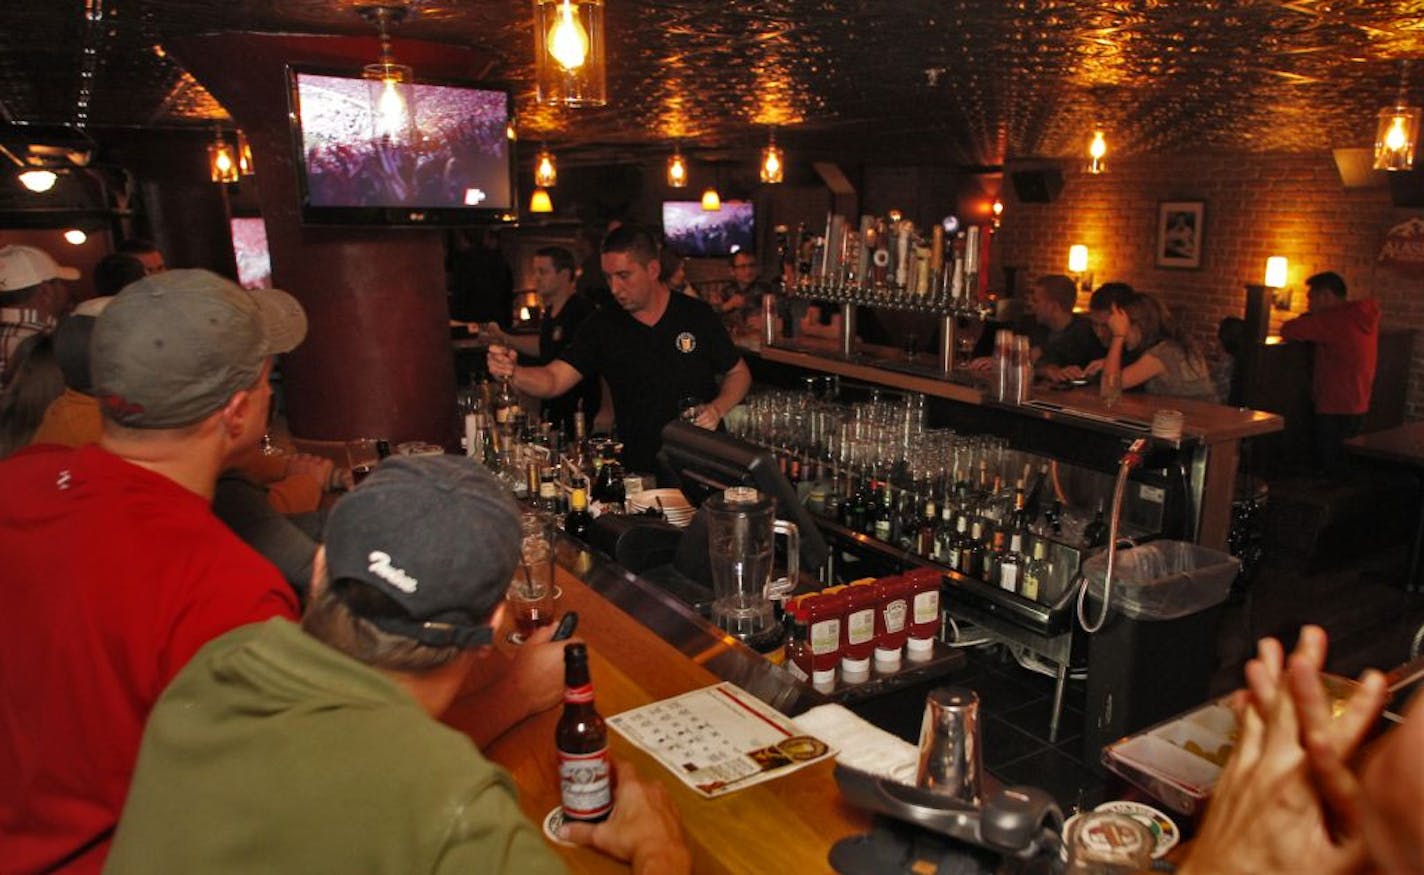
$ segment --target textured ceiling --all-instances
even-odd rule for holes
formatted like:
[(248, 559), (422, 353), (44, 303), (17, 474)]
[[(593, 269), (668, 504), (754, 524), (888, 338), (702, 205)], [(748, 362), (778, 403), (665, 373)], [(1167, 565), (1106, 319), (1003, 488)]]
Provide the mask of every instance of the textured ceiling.
[[(1301, 151), (1371, 144), (1375, 114), (1399, 87), (1401, 58), (1424, 58), (1424, 0), (1247, 0), (657, 0), (608, 0), (609, 107), (599, 110), (551, 110), (535, 106), (532, 93), (531, 4), (525, 0), (418, 0), (396, 36), (471, 46), (495, 61), (486, 74), (515, 88), (523, 139), (542, 139), (586, 160), (637, 158), (678, 139), (705, 157), (731, 156), (761, 143), (771, 123), (793, 155), (986, 166), (1021, 157), (1081, 156), (1094, 119), (1105, 128), (1114, 155), (1202, 150)], [(5, 0), (0, 5), (0, 119), (16, 124), (161, 127), (203, 124), (226, 116), (220, 106), (163, 54), (162, 43), (173, 36), (226, 31), (371, 34), (350, 0)], [(1423, 62), (1411, 77), (1410, 102), (1424, 102)]]

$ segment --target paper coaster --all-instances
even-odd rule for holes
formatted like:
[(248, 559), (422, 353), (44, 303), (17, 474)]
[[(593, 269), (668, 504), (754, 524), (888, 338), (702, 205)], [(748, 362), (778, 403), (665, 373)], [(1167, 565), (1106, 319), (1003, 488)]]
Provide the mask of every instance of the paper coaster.
[(1152, 855), (1154, 859), (1159, 859), (1180, 841), (1180, 833), (1175, 823), (1163, 812), (1151, 806), (1136, 802), (1119, 800), (1106, 802), (1098, 806), (1094, 811), (1107, 812), (1127, 815), (1141, 822), (1151, 830), (1155, 841), (1155, 847)]
[(558, 831), (565, 821), (562, 806), (556, 806), (546, 815), (542, 822), (543, 831), (547, 839), (557, 845), (565, 847), (577, 847), (574, 843), (558, 837)]

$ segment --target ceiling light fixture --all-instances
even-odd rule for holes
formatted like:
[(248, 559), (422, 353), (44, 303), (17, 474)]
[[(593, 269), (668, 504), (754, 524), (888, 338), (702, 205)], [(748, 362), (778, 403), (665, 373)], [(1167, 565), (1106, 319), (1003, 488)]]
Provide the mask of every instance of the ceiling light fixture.
[(221, 128), (214, 128), (214, 140), (207, 146), (209, 159), (210, 177), (213, 182), (230, 184), (239, 182), (240, 174), (237, 158), (233, 147), (224, 137)]
[(703, 211), (714, 212), (721, 210), (721, 199), (715, 187), (710, 186), (702, 192), (701, 201), (701, 208)]
[(45, 193), (52, 189), (57, 180), (57, 174), (49, 170), (39, 169), (25, 170), (18, 174), (19, 181), (29, 191), (37, 193)]
[(579, 107), (601, 107), (607, 104), (604, 40), (604, 0), (535, 0), (535, 53), (536, 93), (538, 103)]
[(557, 170), (555, 158), (547, 148), (542, 146), (535, 159), (534, 180), (536, 186), (544, 188), (555, 187), (557, 179)]
[(543, 187), (539, 187), (534, 190), (531, 197), (529, 209), (530, 213), (553, 213), (553, 207), (551, 198), (547, 190)]
[(688, 170), (685, 160), (680, 151), (680, 147), (675, 146), (674, 151), (667, 160), (666, 173), (666, 181), (668, 186), (672, 188), (685, 188), (688, 184)]
[(1086, 171), (1093, 175), (1105, 173), (1106, 169), (1105, 157), (1107, 150), (1104, 131), (1100, 128), (1096, 128), (1093, 133), (1088, 150), (1090, 160)]
[(1405, 59), (1400, 63), (1400, 84), (1394, 105), (1379, 110), (1373, 165), (1375, 170), (1402, 171), (1413, 169), (1415, 150), (1418, 140), (1421, 111), (1419, 107), (1406, 105), (1406, 86), (1409, 61)]
[(363, 67), (363, 78), (368, 80), (368, 98), (373, 128), (372, 133), (377, 140), (385, 138), (398, 143), (414, 142), (415, 136), (415, 109), (413, 72), (410, 67), (396, 63), (392, 52), (389, 29), (403, 21), (407, 13), (407, 7), (403, 5), (371, 5), (357, 8), (357, 14), (377, 28), (380, 45), (380, 54), (376, 63)]
[(775, 131), (774, 126), (769, 133), (768, 143), (761, 152), (760, 181), (765, 184), (778, 184), (783, 182), (784, 176), (784, 153), (775, 143)]
[(237, 158), (240, 175), (245, 176), (255, 175), (255, 167), (251, 147), (243, 131), (239, 129), (236, 134), (237, 140)]

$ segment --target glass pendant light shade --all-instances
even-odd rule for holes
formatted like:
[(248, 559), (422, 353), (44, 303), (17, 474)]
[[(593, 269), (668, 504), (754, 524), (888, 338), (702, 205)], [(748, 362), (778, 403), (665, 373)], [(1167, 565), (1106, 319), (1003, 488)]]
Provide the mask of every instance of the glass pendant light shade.
[(555, 187), (557, 180), (557, 171), (555, 157), (545, 148), (541, 148), (535, 159), (534, 178), (535, 185), (544, 188)]
[(389, 27), (403, 20), (406, 13), (405, 6), (376, 5), (357, 9), (358, 13), (377, 26), (380, 43), (380, 52), (378, 62), (363, 67), (363, 76), (368, 82), (368, 106), (371, 134), (374, 140), (406, 144), (417, 142), (413, 72), (410, 67), (396, 63), (391, 49)]
[(604, 48), (604, 0), (535, 0), (535, 63), (537, 99), (539, 103), (583, 107), (598, 107), (606, 105), (606, 58)]
[(255, 166), (250, 145), (243, 131), (239, 129), (237, 133), (237, 156), (239, 171), (242, 176), (249, 176), (255, 174)]
[(40, 193), (47, 192), (53, 188), (57, 180), (57, 174), (49, 170), (40, 169), (36, 170), (27, 170), (18, 174), (18, 178), (21, 184), (31, 192)]
[(216, 131), (213, 142), (209, 143), (208, 150), (211, 181), (221, 183), (235, 183), (239, 181), (240, 172), (236, 153), (232, 145), (223, 138), (221, 131)]
[(1098, 128), (1093, 134), (1088, 151), (1090, 160), (1087, 169), (1090, 174), (1100, 174), (1106, 171), (1105, 157), (1107, 149), (1104, 131)]
[(666, 177), (667, 185), (672, 188), (685, 188), (688, 184), (688, 169), (684, 158), (678, 148), (673, 153), (667, 160)]
[(535, 189), (531, 197), (529, 208), (530, 213), (553, 213), (553, 207), (551, 198), (547, 190), (541, 187)]
[(1420, 107), (1398, 105), (1379, 110), (1373, 166), (1377, 170), (1400, 171), (1413, 169), (1415, 151), (1418, 141), (1420, 118)]
[(760, 181), (765, 184), (778, 184), (783, 182), (784, 176), (784, 152), (775, 144), (774, 129), (769, 133), (768, 144), (761, 150)]
[(721, 210), (721, 202), (720, 197), (717, 191), (714, 187), (709, 187), (703, 193), (701, 197), (701, 207), (703, 211), (713, 212)]

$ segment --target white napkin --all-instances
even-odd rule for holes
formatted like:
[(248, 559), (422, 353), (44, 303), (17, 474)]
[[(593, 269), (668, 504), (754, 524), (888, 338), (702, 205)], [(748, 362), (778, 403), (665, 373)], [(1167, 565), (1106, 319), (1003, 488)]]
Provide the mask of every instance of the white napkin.
[(878, 728), (839, 704), (828, 704), (814, 708), (795, 718), (795, 722), (803, 731), (825, 742), (838, 751), (837, 760), (850, 767), (913, 786), (917, 770), (918, 752), (917, 747), (884, 730)]

